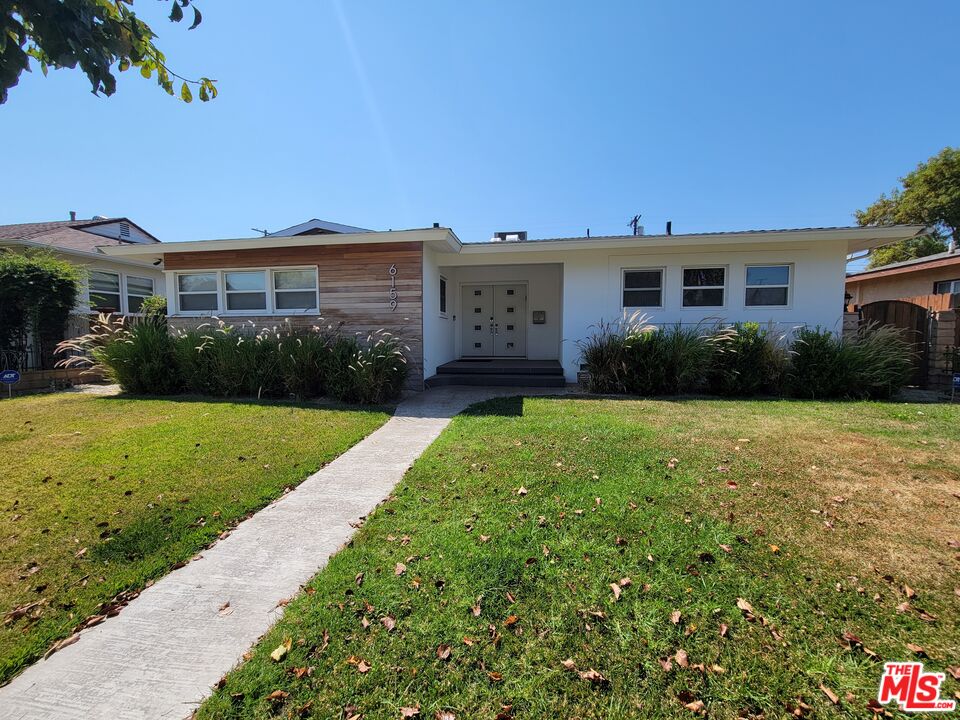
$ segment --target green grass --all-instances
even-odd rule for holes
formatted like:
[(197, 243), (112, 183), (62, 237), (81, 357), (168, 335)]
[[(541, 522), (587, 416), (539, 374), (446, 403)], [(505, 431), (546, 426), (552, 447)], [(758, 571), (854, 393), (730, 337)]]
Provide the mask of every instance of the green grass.
[[(386, 421), (386, 412), (261, 403), (204, 402), (187, 399), (134, 399), (61, 394), (0, 401), (0, 456), (3, 460), (0, 501), (0, 611), (6, 618), (0, 629), (0, 682), (5, 681), (74, 629), (120, 593), (138, 590), (194, 555), (246, 516), (269, 503)], [(35, 603), (24, 617), (13, 619), (8, 612)]]
[[(871, 403), (508, 399), (488, 402), (455, 420), (354, 538), (287, 608), (285, 616), (200, 708), (199, 718), (398, 718), (403, 707), (417, 707), (426, 719), (446, 710), (458, 718), (690, 718), (701, 703), (710, 717), (785, 717), (794, 711), (819, 717), (871, 717), (865, 704), (876, 695), (882, 659), (912, 659), (906, 643), (924, 646), (929, 669), (959, 665), (960, 561), (947, 540), (960, 540), (960, 408)], [(844, 631), (856, 634), (876, 657), (842, 639)], [(291, 650), (277, 663), (269, 654), (288, 640)], [(630, 578), (617, 600), (609, 584)], [(750, 617), (736, 605), (741, 597), (753, 607)], [(607, 682), (590, 682), (590, 669), (599, 672)], [(819, 685), (839, 696), (834, 706)], [(944, 694), (960, 690), (949, 678)], [(676, 660), (685, 651), (688, 667)]]

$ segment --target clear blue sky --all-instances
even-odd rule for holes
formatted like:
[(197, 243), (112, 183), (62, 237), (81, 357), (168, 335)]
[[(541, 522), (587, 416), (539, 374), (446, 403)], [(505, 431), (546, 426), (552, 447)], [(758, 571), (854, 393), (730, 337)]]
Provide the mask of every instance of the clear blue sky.
[(24, 76), (0, 111), (5, 166), (0, 223), (67, 218), (67, 213), (127, 215), (166, 241), (251, 236), (251, 227), (275, 230), (314, 217), (379, 229), (450, 225), (464, 241), (487, 239), (495, 229), (527, 229), (533, 237), (626, 233), (628, 218), (640, 211), (648, 232), (660, 232), (670, 218), (676, 232), (853, 224), (852, 213), (895, 185), (898, 177), (946, 145), (960, 145), (960, 56), (957, 51), (960, 3), (955, 0), (866, 0), (626, 2), (505, 1), (199, 0), (205, 22), (194, 32), (168, 22), (157, 2), (137, 0), (135, 8), (157, 30), (171, 66), (181, 74), (217, 77), (221, 96), (213, 102), (184, 105), (132, 72), (121, 76), (115, 97), (93, 97), (86, 78), (74, 70)]

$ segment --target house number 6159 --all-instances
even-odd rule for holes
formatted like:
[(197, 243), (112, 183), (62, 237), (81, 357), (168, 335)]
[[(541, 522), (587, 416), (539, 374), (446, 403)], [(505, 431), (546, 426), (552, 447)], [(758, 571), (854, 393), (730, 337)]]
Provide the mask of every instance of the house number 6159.
[(396, 310), (398, 303), (397, 301), (398, 297), (396, 282), (397, 269), (395, 264), (391, 264), (388, 271), (390, 278), (390, 285), (389, 294), (391, 310)]

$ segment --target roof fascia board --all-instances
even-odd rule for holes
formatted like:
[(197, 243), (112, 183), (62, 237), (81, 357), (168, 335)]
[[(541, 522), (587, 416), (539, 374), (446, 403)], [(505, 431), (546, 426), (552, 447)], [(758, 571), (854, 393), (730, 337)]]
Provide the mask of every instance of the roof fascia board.
[(437, 246), (440, 250), (457, 252), (461, 243), (449, 228), (432, 228), (414, 230), (340, 234), (287, 236), (174, 242), (155, 245), (139, 245), (105, 246), (99, 249), (106, 255), (115, 257), (145, 255), (154, 256), (168, 253), (242, 250), (287, 247), (372, 244), (403, 242), (422, 242)]
[[(99, 252), (88, 252), (24, 240), (0, 240), (0, 247), (23, 247), (34, 249), (46, 250), (55, 253), (92, 261), (101, 260), (107, 260), (111, 262), (146, 269), (161, 269), (148, 261), (141, 261), (109, 256), (105, 253)], [(152, 244), (146, 247), (153, 247)]]

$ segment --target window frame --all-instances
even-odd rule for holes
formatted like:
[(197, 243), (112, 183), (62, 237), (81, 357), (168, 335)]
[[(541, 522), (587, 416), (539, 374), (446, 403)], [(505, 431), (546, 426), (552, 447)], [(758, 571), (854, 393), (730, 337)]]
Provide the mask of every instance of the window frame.
[(449, 302), (449, 297), (448, 293), (449, 287), (449, 282), (446, 276), (440, 274), (438, 284), (438, 312), (440, 317), (446, 319), (449, 315), (447, 307)]
[(125, 290), (125, 286), (122, 273), (110, 270), (93, 269), (90, 270), (89, 278), (87, 284), (87, 294), (91, 312), (96, 313), (105, 312), (95, 307), (94, 298), (95, 295), (102, 296), (92, 287), (93, 276), (98, 273), (102, 275), (111, 275), (116, 277), (117, 285), (117, 292), (105, 292), (106, 295), (117, 295), (117, 307), (115, 311), (106, 311), (121, 315), (125, 314), (125, 305), (124, 300)]
[[(141, 298), (141, 301), (156, 294), (156, 280), (150, 277), (135, 275), (129, 275), (125, 274), (123, 278), (124, 296), (124, 300), (126, 303), (126, 310), (125, 314), (135, 316), (143, 315), (141, 311), (133, 312), (131, 310), (130, 298), (133, 297)], [(149, 282), (151, 289), (149, 295), (142, 295), (138, 293), (131, 294), (129, 286), (129, 282), (131, 278), (136, 280)]]
[[(770, 262), (766, 263), (749, 263), (744, 266), (744, 289), (743, 300), (744, 308), (749, 309), (788, 309), (792, 306), (794, 278), (794, 264), (786, 262)], [(786, 285), (752, 285), (748, 283), (748, 270), (753, 267), (786, 267), (788, 272), (788, 280)], [(757, 288), (786, 288), (787, 292), (786, 302), (782, 304), (769, 305), (747, 304), (747, 294), (750, 289), (755, 289)]]
[[(724, 309), (727, 307), (729, 294), (728, 290), (730, 274), (729, 269), (729, 265), (719, 264), (705, 264), (701, 265), (682, 265), (680, 279), (681, 280), (680, 305), (682, 311), (699, 311), (711, 309)], [(723, 277), (724, 281), (722, 285), (700, 286), (687, 286), (684, 279), (686, 270), (722, 270), (724, 275)], [(699, 289), (703, 290), (712, 289), (720, 289), (722, 292), (722, 302), (718, 305), (685, 305), (684, 294), (687, 289), (694, 290)]]
[[(666, 268), (662, 266), (656, 267), (625, 267), (621, 268), (620, 300), (621, 310), (663, 309), (665, 301), (665, 286)], [(660, 277), (659, 294), (659, 304), (655, 305), (626, 305), (624, 299), (624, 294), (629, 290), (626, 286), (626, 274), (629, 272), (658, 272)], [(655, 288), (630, 288), (630, 290), (652, 290)]]
[[(222, 303), (219, 303), (222, 308), (222, 314), (234, 316), (245, 315), (263, 315), (268, 314), (271, 307), (271, 287), (272, 277), (266, 269), (255, 268), (234, 269), (223, 270), (218, 273), (218, 290), (222, 295)], [(259, 273), (263, 279), (264, 285), (262, 291), (252, 290), (228, 290), (226, 275), (234, 273)], [(264, 307), (260, 309), (230, 309), (228, 304), (230, 295), (243, 294), (260, 294), (264, 294)]]
[[(177, 317), (241, 317), (245, 316), (282, 317), (297, 315), (320, 315), (319, 267), (315, 265), (290, 266), (237, 267), (210, 269), (194, 269), (173, 271), (170, 285)], [(259, 272), (264, 274), (265, 280), (266, 307), (261, 310), (232, 310), (227, 308), (227, 294), (251, 293), (259, 291), (226, 291), (226, 274), (240, 272)], [(275, 279), (276, 273), (305, 271), (313, 274), (314, 288), (280, 290), (279, 292), (314, 292), (315, 300), (315, 307), (310, 309), (277, 309)], [(179, 277), (189, 275), (215, 275), (216, 291), (180, 292)], [(217, 300), (217, 310), (186, 311), (181, 308), (181, 295), (197, 294), (205, 295), (215, 293)]]
[[(934, 281), (933, 290), (933, 294), (956, 294), (960, 293), (960, 278), (953, 279), (939, 280)], [(949, 292), (939, 292), (937, 289), (938, 286), (945, 283), (949, 284), (951, 288)]]

